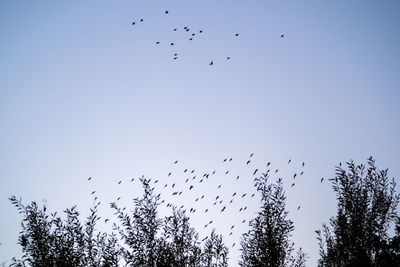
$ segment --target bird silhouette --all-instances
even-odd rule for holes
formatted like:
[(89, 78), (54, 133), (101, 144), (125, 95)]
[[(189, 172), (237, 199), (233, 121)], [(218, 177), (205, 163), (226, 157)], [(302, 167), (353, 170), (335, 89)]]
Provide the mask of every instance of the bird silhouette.
[(239, 178), (239, 176), (237, 176), (236, 180), (240, 179)]
[(279, 37), (283, 38), (285, 35), (283, 34)]
[(117, 183), (120, 184), (122, 183), (122, 180), (121, 180)]
[(168, 177), (171, 176), (172, 172), (169, 172)]
[(173, 44), (175, 43), (170, 43), (171, 46), (175, 45)]
[(297, 209), (298, 211), (300, 208), (300, 206), (298, 206)]
[(213, 61), (211, 61), (209, 65), (213, 65)]
[(258, 169), (255, 169), (254, 173), (252, 174), (255, 175), (257, 173)]
[(159, 40), (158, 42), (157, 40), (156, 44), (160, 44)]
[(292, 183), (291, 187), (293, 187), (295, 184), (296, 183)]
[(186, 169), (185, 168), (184, 173), (186, 173), (188, 169)]
[(305, 165), (305, 162), (302, 162), (302, 167), (306, 166)]
[[(178, 163), (178, 160), (177, 160), (173, 163), (176, 164)], [(174, 55), (177, 56), (176, 52)]]
[(170, 12), (167, 10), (166, 9), (165, 14), (168, 14)]
[(141, 22), (145, 21), (143, 20), (145, 19), (140, 19)]
[(235, 36), (239, 36), (238, 32), (237, 34), (236, 32)]
[(291, 160), (290, 158), (288, 161), (288, 165), (291, 161)]
[(246, 164), (248, 165), (250, 162), (250, 160), (248, 160)]
[(97, 191), (92, 191), (91, 195), (95, 194), (96, 192)]
[(227, 57), (227, 60), (231, 59), (229, 58), (231, 57)]
[(91, 177), (89, 177), (88, 180), (89, 181), (93, 178)]
[(321, 184), (322, 183), (324, 179), (325, 178), (321, 178), (320, 182), (321, 180)]
[(224, 159), (223, 162), (224, 163), (228, 160), (226, 159)]
[(251, 157), (255, 154), (253, 153), (251, 153), (250, 156)]

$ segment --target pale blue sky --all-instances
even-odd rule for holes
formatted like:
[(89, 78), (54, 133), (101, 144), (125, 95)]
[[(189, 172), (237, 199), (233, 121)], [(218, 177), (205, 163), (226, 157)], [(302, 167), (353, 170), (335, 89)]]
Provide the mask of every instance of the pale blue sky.
[[(159, 178), (161, 188), (171, 167), (176, 184), (183, 185), (183, 169), (230, 171), (245, 178), (237, 183), (222, 174), (191, 195), (187, 195), (177, 200), (190, 206), (195, 196), (207, 192), (211, 199), (217, 192), (216, 185), (222, 183), (226, 196), (237, 190), (250, 190), (253, 168), (262, 170), (268, 161), (279, 168), (290, 185), (292, 172), (299, 170), (301, 161), (306, 161), (305, 173), (294, 189), (288, 188), (288, 207), (296, 228), (293, 238), (310, 255), (309, 266), (316, 265), (318, 249), (314, 231), (335, 214), (334, 195), (329, 185), (319, 183), (320, 177), (332, 177), (337, 162), (352, 159), (364, 163), (369, 155), (376, 157), (379, 168), (389, 168), (391, 176), (400, 177), (399, 151), (400, 121), (400, 74), (399, 1), (387, 1), (166, 1), (1, 1), (0, 9), (0, 207), (5, 216), (0, 222), (0, 261), (21, 254), (16, 242), (21, 218), (7, 200), (10, 195), (22, 196), (25, 201), (47, 199), (50, 210), (61, 210), (76, 204), (83, 215), (91, 204), (90, 192), (95, 189), (103, 203), (109, 202), (121, 194), (126, 199), (142, 194), (137, 183), (121, 188), (115, 183), (120, 179), (126, 180), (143, 175)], [(223, 216), (211, 212), (217, 231), (225, 235), (232, 222), (240, 223), (244, 215), (231, 209)], [(230, 255), (234, 267), (238, 258), (239, 231), (226, 239), (227, 244), (238, 243)], [(192, 222), (203, 236), (209, 232), (202, 228), (208, 218), (193, 216)], [(204, 31), (189, 42), (183, 26)], [(258, 209), (256, 200), (246, 200), (249, 207), (247, 218)], [(251, 166), (246, 166), (245, 162), (252, 151), (255, 155)], [(221, 163), (225, 157), (234, 157), (230, 167)], [(107, 216), (113, 214), (104, 203), (100, 211)], [(288, 158), (293, 158), (293, 166), (287, 166)], [(86, 181), (89, 176), (95, 177), (90, 185)], [(170, 165), (176, 159), (181, 160), (177, 166)], [(197, 209), (208, 207), (204, 201)], [(174, 53), (178, 53), (178, 60), (172, 60)], [(103, 230), (108, 230), (107, 226), (98, 226)], [(298, 203), (303, 207), (296, 211)]]

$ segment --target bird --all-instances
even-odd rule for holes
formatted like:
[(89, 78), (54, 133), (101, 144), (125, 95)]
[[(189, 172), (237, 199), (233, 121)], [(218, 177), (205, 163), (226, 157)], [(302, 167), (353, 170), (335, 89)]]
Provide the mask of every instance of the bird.
[(186, 173), (188, 169), (186, 169), (185, 168), (184, 173)]
[(236, 243), (233, 243), (232, 247), (234, 247)]
[(168, 185), (169, 184), (165, 184), (164, 188), (166, 188)]
[(178, 58), (176, 57), (172, 58), (175, 60)]
[(133, 182), (135, 178), (133, 178), (132, 177), (131, 182)]
[(237, 34), (236, 32), (235, 36), (239, 36), (238, 32)]
[(221, 211), (222, 212), (227, 208), (224, 206)]
[(97, 191), (92, 191), (91, 195), (95, 194), (96, 192)]
[(140, 19), (141, 22), (145, 21), (143, 20), (145, 19)]
[(192, 36), (195, 36), (195, 33), (192, 33)]
[(189, 41), (192, 41), (193, 39), (194, 38), (189, 38)]
[(239, 178), (239, 176), (237, 176), (236, 180), (240, 179)]
[(213, 61), (211, 61), (209, 65), (213, 65)]
[(228, 174), (229, 173), (229, 169), (228, 172), (227, 170), (225, 174)]
[(254, 153), (252, 153), (251, 152), (250, 157), (252, 157)]
[(91, 177), (89, 177), (88, 180), (89, 181), (93, 178)]
[(110, 219), (105, 219), (104, 223), (105, 222), (106, 224), (109, 220)]
[(193, 186), (192, 184), (189, 189), (190, 191), (193, 187)]
[(227, 57), (227, 60), (231, 59), (229, 58), (231, 57)]
[(175, 43), (170, 43), (171, 46), (175, 45), (173, 44)]
[(291, 187), (293, 187), (295, 184), (296, 183), (292, 183)]
[(250, 160), (248, 160), (246, 164), (248, 165), (250, 162)]
[(170, 12), (167, 10), (166, 9), (165, 14), (168, 14)]
[(294, 172), (293, 179), (295, 179), (297, 175), (296, 172), (295, 174)]
[(303, 175), (304, 172), (302, 171), (300, 174), (300, 176)]
[(291, 160), (290, 158), (288, 161), (288, 164), (290, 164)]
[(173, 189), (175, 187), (175, 183), (173, 183), (172, 186)]
[(254, 192), (251, 196), (252, 197), (256, 196), (255, 195)]
[(230, 163), (232, 160), (232, 158), (230, 158), (229, 161)]
[(235, 193), (233, 193), (232, 197), (236, 195), (236, 191)]
[(280, 37), (282, 38), (286, 35), (283, 34), (282, 33)]
[(159, 180), (155, 180), (154, 183), (157, 183), (158, 181)]
[(324, 179), (325, 178), (321, 178), (320, 182), (321, 180), (321, 184), (322, 183)]
[(255, 175), (257, 173), (258, 169), (255, 169), (254, 173), (252, 174)]
[(235, 225), (232, 225), (231, 227), (231, 231), (233, 229)]
[(276, 174), (278, 171), (278, 169), (276, 169), (275, 172)]
[(242, 223), (245, 223), (246, 220), (243, 220)]
[(208, 209), (206, 209), (205, 212), (206, 214), (208, 211)]
[[(176, 164), (178, 163), (178, 160), (177, 160), (173, 163)], [(174, 55), (177, 56), (176, 52)]]
[(220, 186), (219, 184), (218, 189), (221, 188), (221, 184)]
[(122, 198), (120, 197), (118, 197), (117, 200), (118, 201)]
[(202, 33), (204, 31), (200, 30), (199, 29), (199, 33)]
[(216, 173), (215, 169), (212, 174), (214, 175)]
[(122, 180), (121, 180), (117, 183), (120, 184), (122, 183)]
[(297, 209), (298, 211), (300, 208), (300, 206), (298, 206)]
[(305, 165), (305, 162), (302, 162), (302, 167), (306, 166)]
[(242, 198), (246, 196), (247, 194), (246, 193), (242, 195)]
[(194, 173), (195, 170), (192, 170), (191, 173)]
[(223, 161), (223, 163), (227, 161), (226, 157)]
[(185, 182), (186, 184), (189, 180), (189, 179), (188, 177)]

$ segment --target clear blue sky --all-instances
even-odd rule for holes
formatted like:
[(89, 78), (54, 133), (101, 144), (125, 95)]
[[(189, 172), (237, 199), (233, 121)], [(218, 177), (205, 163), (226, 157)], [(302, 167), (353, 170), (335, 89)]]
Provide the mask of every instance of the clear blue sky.
[[(0, 261), (21, 255), (16, 243), (21, 218), (7, 200), (10, 195), (21, 196), (25, 202), (46, 200), (51, 211), (59, 211), (76, 204), (84, 216), (92, 204), (90, 193), (94, 189), (103, 203), (100, 212), (106, 216), (113, 216), (107, 204), (122, 194), (122, 204), (130, 204), (129, 199), (141, 194), (139, 183), (127, 183), (131, 177), (157, 177), (160, 181), (156, 190), (168, 194), (162, 187), (170, 171), (176, 184), (183, 187), (183, 168), (196, 169), (199, 173), (215, 169), (219, 175), (192, 193), (172, 200), (193, 207), (193, 199), (204, 192), (210, 200), (218, 193), (229, 195), (233, 192), (251, 190), (252, 171), (256, 168), (265, 169), (268, 161), (281, 170), (278, 174), (286, 179), (290, 217), (295, 223), (294, 241), (308, 253), (310, 266), (314, 266), (319, 253), (314, 231), (335, 214), (335, 198), (330, 186), (319, 182), (321, 177), (332, 177), (337, 163), (351, 159), (364, 163), (369, 155), (376, 157), (379, 168), (390, 168), (390, 175), (399, 178), (400, 124), (400, 49), (400, 2), (396, 1), (172, 1), (0, 1), (0, 208), (4, 217), (0, 221)], [(238, 243), (231, 251), (232, 266), (237, 266), (239, 233), (248, 229), (240, 223), (243, 218), (251, 218), (259, 205), (255, 199), (244, 199), (235, 206), (249, 205), (245, 215), (232, 208), (223, 216), (216, 212), (210, 212), (218, 232), (227, 235), (232, 222), (240, 226), (232, 236), (224, 238), (228, 244)], [(203, 227), (208, 218), (203, 216), (192, 216), (192, 223), (204, 237), (211, 230)], [(306, 163), (305, 172), (294, 188), (290, 188), (291, 177), (304, 159)], [(184, 26), (197, 31), (204, 30), (190, 41)], [(251, 151), (255, 156), (251, 166), (244, 165)], [(229, 166), (221, 164), (225, 157), (234, 157)], [(208, 200), (196, 205), (200, 211), (208, 206)], [(109, 230), (108, 225), (99, 225), (99, 230)], [(233, 178), (240, 173), (243, 179), (237, 182)], [(232, 174), (225, 176), (220, 173), (230, 169)], [(223, 191), (216, 191), (217, 184), (222, 184)], [(172, 60), (174, 52), (178, 54), (178, 60)], [(179, 158), (179, 164), (172, 166), (174, 160)], [(89, 176), (93, 177), (92, 184), (86, 181)], [(116, 185), (121, 178), (125, 186)], [(290, 157), (294, 164), (286, 165)]]

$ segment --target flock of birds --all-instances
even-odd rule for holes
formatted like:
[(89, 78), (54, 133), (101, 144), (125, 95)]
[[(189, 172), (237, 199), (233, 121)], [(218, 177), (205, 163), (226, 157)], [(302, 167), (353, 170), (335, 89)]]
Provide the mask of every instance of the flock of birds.
[[(174, 27), (170, 30), (174, 32), (181, 31), (183, 31), (186, 35), (187, 33), (186, 38), (188, 42), (191, 42), (195, 40), (195, 38), (203, 34), (203, 30), (202, 29), (194, 30), (192, 29), (188, 26), (184, 26), (182, 27)], [(144, 21), (143, 17), (137, 21), (132, 21), (132, 26), (137, 26), (137, 24), (145, 22)], [(172, 55), (172, 60), (177, 60), (179, 56), (180, 55), (176, 52), (175, 51)], [(165, 43), (171, 47), (174, 47), (176, 44), (175, 40), (171, 42), (167, 42)], [(155, 45), (162, 45), (162, 41), (155, 41)], [(210, 66), (214, 65), (214, 60), (211, 60), (209, 63)], [(167, 15), (169, 14), (169, 10), (165, 10), (164, 14)], [(232, 36), (236, 37), (239, 37), (239, 33), (236, 33)], [(280, 38), (284, 38), (286, 34), (282, 34), (281, 33)], [(230, 56), (226, 56), (226, 60), (230, 60), (231, 58)]]
[[(167, 210), (175, 206), (176, 207), (204, 222), (203, 227), (210, 229), (215, 226), (215, 220), (218, 213), (224, 216), (229, 215), (232, 219), (232, 214), (227, 212), (235, 212), (242, 218), (236, 223), (231, 223), (225, 231), (226, 235), (230, 237), (234, 234), (234, 230), (238, 229), (238, 224), (246, 226), (251, 226), (253, 221), (248, 218), (255, 218), (255, 213), (247, 213), (250, 209), (256, 212), (260, 204), (254, 205), (251, 200), (257, 196), (257, 178), (262, 175), (258, 168), (252, 166), (253, 158), (254, 154), (252, 152), (249, 157), (242, 163), (251, 173), (244, 175), (232, 175), (230, 165), (234, 159), (229, 157), (222, 160), (222, 171), (213, 170), (205, 172), (201, 172), (196, 170), (180, 166), (180, 162), (177, 160), (172, 163), (173, 168), (164, 178), (154, 179), (149, 179), (149, 184), (155, 192), (160, 191), (157, 196), (160, 200), (160, 208)], [(304, 174), (305, 162), (301, 162), (301, 170), (293, 174), (289, 183), (291, 188), (295, 186), (295, 181)], [(252, 190), (248, 191), (242, 184), (238, 189), (233, 191), (234, 186), (231, 185), (235, 182), (241, 182), (242, 179), (246, 183), (251, 183)], [(116, 180), (118, 186), (125, 187), (124, 183), (131, 183), (140, 179), (131, 178), (126, 180)], [(278, 175), (279, 169), (271, 170), (271, 162), (266, 163), (267, 174)], [(95, 201), (98, 200), (95, 189), (90, 193), (95, 196)], [(114, 202), (120, 202), (121, 196), (117, 196)], [(290, 158), (287, 163), (288, 165), (293, 164)], [(110, 219), (106, 218), (103, 222), (108, 223)], [(89, 176), (88, 181), (90, 182), (94, 179)], [(300, 210), (301, 206), (299, 204), (296, 210)], [(206, 241), (207, 236), (200, 241)], [(237, 243), (233, 242), (232, 247)], [(250, 176), (254, 180), (249, 180)], [(322, 178), (321, 183), (323, 182), (324, 178)], [(122, 210), (126, 210), (125, 206)]]

